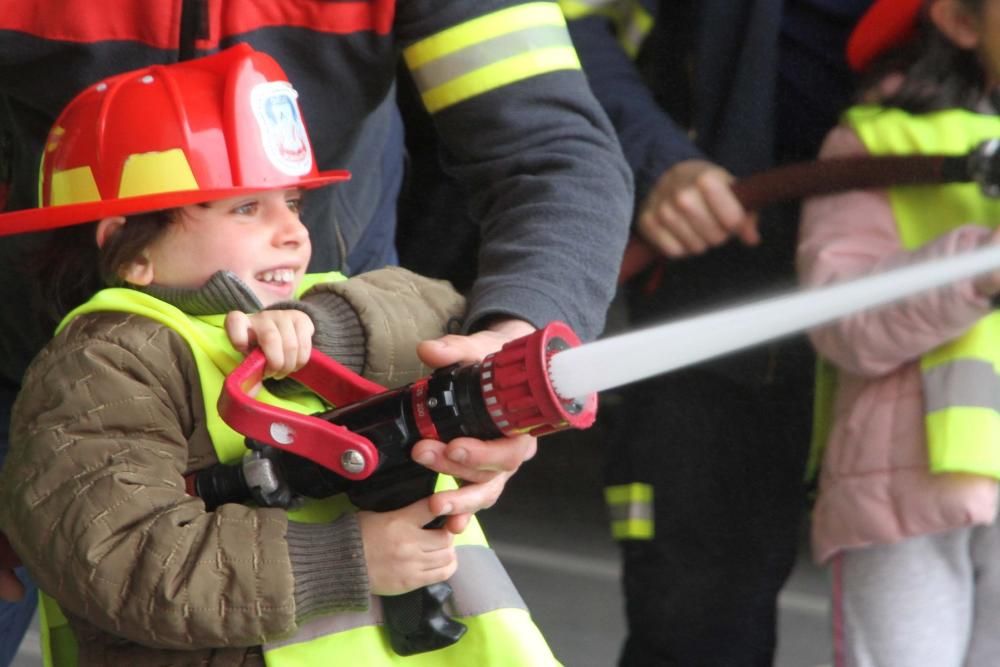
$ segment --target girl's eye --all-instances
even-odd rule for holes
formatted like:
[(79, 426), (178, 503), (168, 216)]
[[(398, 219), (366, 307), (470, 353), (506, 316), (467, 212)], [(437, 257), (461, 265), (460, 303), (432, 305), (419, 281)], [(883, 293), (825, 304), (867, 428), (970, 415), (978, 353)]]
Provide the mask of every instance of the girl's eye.
[(302, 209), (302, 197), (294, 197), (286, 200), (286, 204), (290, 211), (297, 213), (301, 213)]
[(233, 209), (233, 212), (238, 215), (253, 215), (257, 210), (257, 206), (258, 206), (256, 202), (250, 202), (241, 205)]

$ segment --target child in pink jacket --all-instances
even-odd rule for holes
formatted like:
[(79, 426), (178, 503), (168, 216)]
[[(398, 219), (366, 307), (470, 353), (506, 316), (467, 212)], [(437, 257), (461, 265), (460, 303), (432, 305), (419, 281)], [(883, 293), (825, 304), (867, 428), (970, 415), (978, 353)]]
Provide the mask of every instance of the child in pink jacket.
[[(997, 479), (1000, 475), (1000, 425), (1000, 379), (990, 355), (1000, 348), (1000, 314), (990, 317), (1000, 281), (996, 274), (962, 281), (873, 312), (858, 313), (810, 334), (816, 349), (831, 370), (833, 391), (812, 531), (815, 559), (832, 565), (835, 664), (839, 666), (946, 667), (1000, 665), (1000, 528), (997, 524)], [(848, 55), (855, 67), (869, 66), (877, 80), (864, 105), (850, 109), (826, 140), (821, 157), (898, 153), (965, 154), (986, 138), (1000, 137), (1000, 121), (994, 97), (1000, 77), (1000, 1), (987, 0), (878, 0), (853, 35)], [(935, 257), (943, 257), (1000, 241), (1000, 204), (983, 197), (974, 183), (925, 188), (854, 191), (813, 199), (804, 205), (798, 257), (800, 280), (811, 287), (828, 284)], [(894, 50), (886, 70), (870, 63), (906, 34), (908, 56)]]

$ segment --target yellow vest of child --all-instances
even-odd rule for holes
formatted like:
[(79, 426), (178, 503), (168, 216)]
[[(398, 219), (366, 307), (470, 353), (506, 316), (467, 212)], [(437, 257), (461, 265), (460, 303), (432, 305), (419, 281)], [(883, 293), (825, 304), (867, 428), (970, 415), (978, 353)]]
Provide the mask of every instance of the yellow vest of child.
[[(929, 460), (932, 472), (968, 472), (1000, 478), (1000, 313), (994, 312), (984, 317), (960, 337), (923, 355), (921, 359)], [(846, 118), (872, 154), (931, 154), (966, 155), (982, 141), (1000, 136), (1000, 117), (956, 109), (913, 115), (898, 109), (856, 107), (847, 112)], [(960, 183), (931, 187), (893, 187), (888, 193), (902, 245), (912, 251), (963, 224), (975, 224), (995, 228), (1000, 222), (1000, 200), (986, 198), (975, 183)]]
[[(332, 664), (349, 664), (353, 667), (400, 666), (424, 667), (482, 665), (545, 667), (559, 664), (529, 614), (523, 602), (492, 549), (488, 545), (476, 519), (456, 541), (459, 569), (449, 582), (454, 589), (453, 614), (467, 626), (467, 632), (455, 645), (432, 652), (404, 657), (393, 653), (381, 624), (381, 605), (374, 596), (369, 611), (337, 614), (311, 620), (300, 628), (295, 635), (264, 647), (265, 663), (270, 667), (325, 667)], [(65, 317), (60, 329), (76, 316), (93, 312), (119, 311), (138, 314), (155, 320), (177, 331), (190, 346), (199, 372), (208, 429), (219, 461), (235, 464), (245, 454), (244, 437), (229, 427), (221, 418), (215, 405), (225, 378), (244, 358), (229, 342), (222, 325), (225, 315), (191, 316), (166, 303), (135, 290), (114, 288), (104, 290)], [(54, 600), (42, 594), (42, 653), (47, 667), (76, 667), (75, 640)], [(355, 510), (343, 495), (312, 502), (302, 509), (289, 512), (290, 521), (311, 522), (332, 521), (346, 511)], [(255, 397), (259, 400), (307, 415), (322, 411), (328, 408), (313, 394), (287, 399), (277, 397), (264, 389)], [(345, 279), (338, 273), (308, 275), (299, 289), (299, 295), (318, 282)], [(437, 490), (456, 487), (452, 477), (439, 476)]]

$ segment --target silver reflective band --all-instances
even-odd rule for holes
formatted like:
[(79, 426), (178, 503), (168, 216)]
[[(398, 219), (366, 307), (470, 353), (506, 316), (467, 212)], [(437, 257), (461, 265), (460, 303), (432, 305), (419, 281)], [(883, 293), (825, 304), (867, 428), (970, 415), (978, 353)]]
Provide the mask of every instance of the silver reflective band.
[(957, 359), (922, 371), (925, 400), (925, 410), (928, 413), (956, 406), (989, 408), (1000, 412), (1000, 380), (992, 364), (985, 361), (970, 359)]
[(646, 520), (653, 520), (653, 506), (651, 502), (630, 502), (632, 503), (614, 504), (609, 505), (609, 512), (611, 521)]
[(501, 35), (469, 46), (444, 56), (433, 59), (410, 71), (421, 94), (483, 67), (523, 53), (545, 48), (562, 47), (572, 47), (571, 39), (563, 26), (549, 25), (541, 25)]
[[(456, 574), (448, 580), (453, 589), (453, 595), (445, 609), (451, 616), (462, 617), (474, 616), (499, 609), (512, 608), (527, 610), (526, 605), (493, 550), (488, 547), (477, 545), (461, 545), (456, 548), (458, 567)], [(309, 621), (301, 626), (296, 634), (289, 638), (265, 645), (264, 651), (274, 650), (287, 646), (307, 642), (320, 637), (364, 627), (381, 625), (383, 621), (381, 602), (373, 596), (366, 611), (336, 613)]]

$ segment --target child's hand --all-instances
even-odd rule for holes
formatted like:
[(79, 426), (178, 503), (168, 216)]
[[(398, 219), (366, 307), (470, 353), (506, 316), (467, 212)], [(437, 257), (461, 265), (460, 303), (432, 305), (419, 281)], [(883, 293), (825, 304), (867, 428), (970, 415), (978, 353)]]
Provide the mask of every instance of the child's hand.
[(260, 347), (267, 361), (265, 372), (266, 377), (282, 378), (304, 366), (310, 358), (312, 343), (312, 336), (315, 330), (313, 322), (303, 311), (290, 309), (286, 310), (264, 310), (250, 315), (237, 311), (229, 312), (225, 319), (225, 330), (231, 342), (236, 349), (246, 354), (254, 347)]
[(454, 573), (458, 565), (451, 533), (443, 529), (423, 529), (425, 525), (435, 518), (427, 499), (422, 499), (410, 505), (395, 511), (377, 513), (361, 511), (358, 515), (371, 591), (377, 595), (399, 595), (427, 585), (444, 581)]

